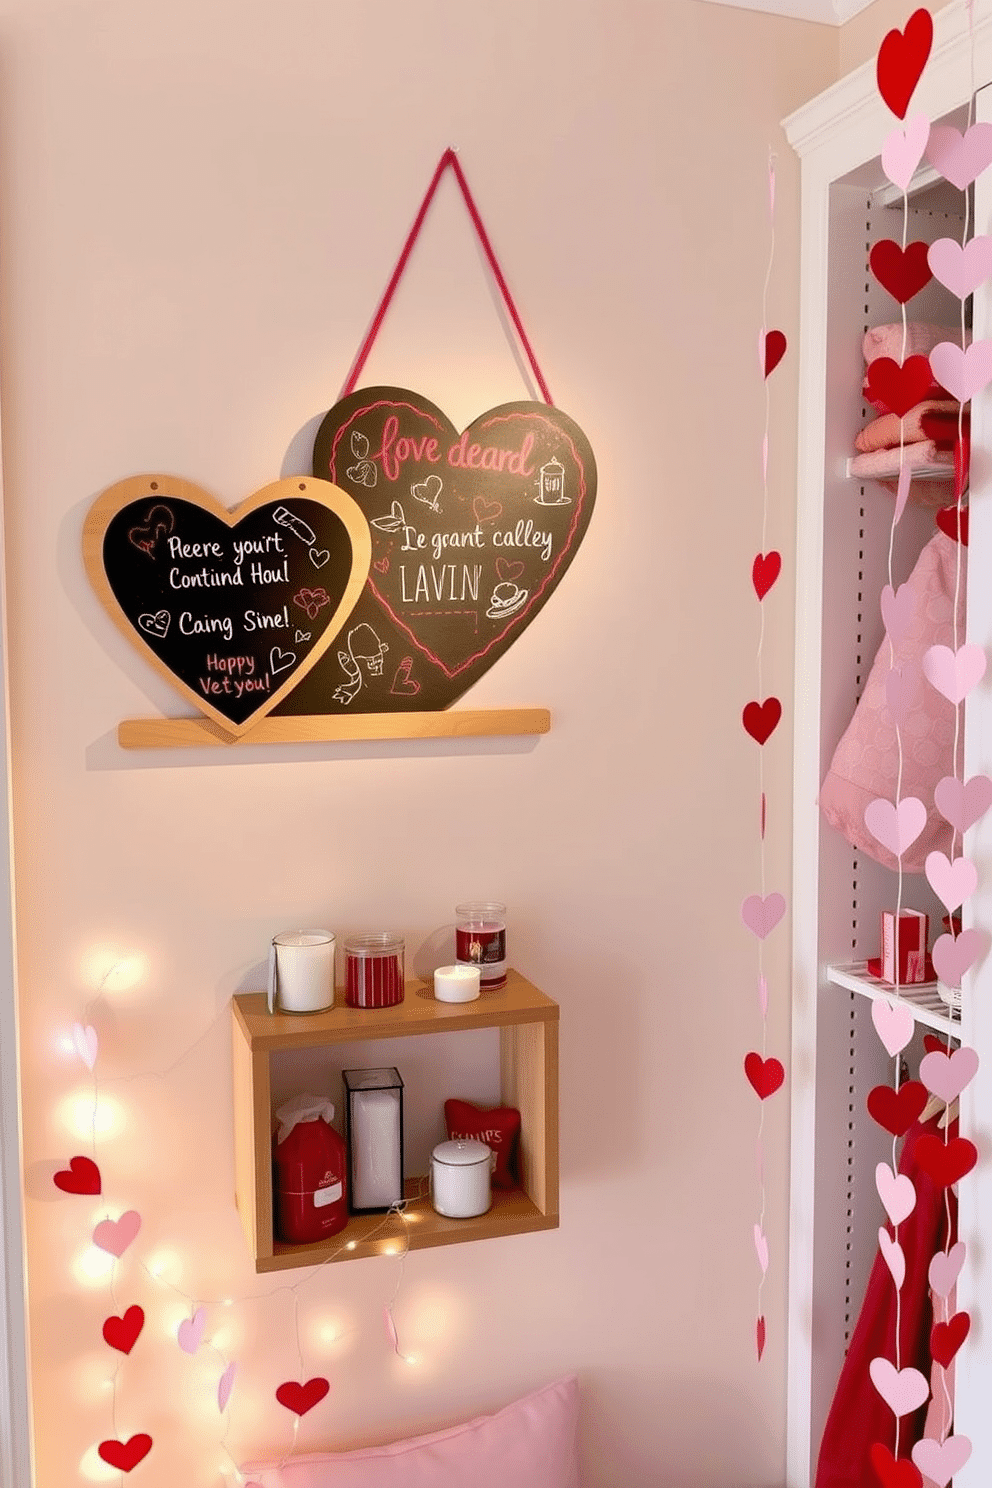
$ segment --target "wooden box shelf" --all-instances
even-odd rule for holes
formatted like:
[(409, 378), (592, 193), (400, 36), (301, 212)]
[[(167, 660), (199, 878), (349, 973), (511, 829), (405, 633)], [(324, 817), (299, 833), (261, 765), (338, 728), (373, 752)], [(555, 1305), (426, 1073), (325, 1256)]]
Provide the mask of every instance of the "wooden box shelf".
[[(411, 1249), (417, 1249), (558, 1227), (558, 1005), (512, 969), (505, 987), (469, 1003), (451, 1004), (435, 1001), (431, 987), (421, 980), (406, 981), (404, 1001), (395, 1007), (369, 1011), (339, 1005), (318, 1015), (268, 1014), (265, 993), (240, 994), (232, 1000), (236, 1202), (257, 1273)], [(518, 1167), (523, 1188), (512, 1191), (494, 1191), (493, 1207), (482, 1217), (455, 1221), (436, 1214), (428, 1201), (426, 1176), (407, 1180), (407, 1217), (377, 1215), (353, 1216), (343, 1231), (318, 1245), (286, 1245), (274, 1239), (271, 1148), (273, 1127), (270, 1062), (273, 1053), (357, 1042), (487, 1028), (499, 1029), (501, 1101), (522, 1112)]]

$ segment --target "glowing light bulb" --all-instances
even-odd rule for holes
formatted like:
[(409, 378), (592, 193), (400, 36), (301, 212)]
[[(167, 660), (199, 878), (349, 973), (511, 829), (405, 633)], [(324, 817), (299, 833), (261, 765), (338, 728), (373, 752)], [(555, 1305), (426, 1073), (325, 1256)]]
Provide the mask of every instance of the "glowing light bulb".
[(76, 1137), (89, 1140), (95, 1136), (106, 1138), (118, 1135), (124, 1130), (126, 1123), (124, 1108), (116, 1098), (101, 1096), (96, 1103), (91, 1089), (84, 1093), (77, 1093), (66, 1098), (59, 1106), (59, 1119), (64, 1128)]
[(76, 1259), (72, 1265), (73, 1274), (82, 1285), (91, 1287), (105, 1284), (107, 1278), (113, 1270), (115, 1259), (112, 1255), (96, 1246), (88, 1246)]
[(354, 1240), (347, 1242), (345, 1249), (354, 1250), (356, 1247), (356, 1242)]

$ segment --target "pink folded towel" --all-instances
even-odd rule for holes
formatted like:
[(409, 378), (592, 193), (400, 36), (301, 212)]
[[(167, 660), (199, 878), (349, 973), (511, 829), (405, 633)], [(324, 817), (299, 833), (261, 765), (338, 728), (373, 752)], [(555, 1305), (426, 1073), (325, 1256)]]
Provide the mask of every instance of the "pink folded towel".
[[(879, 449), (856, 455), (850, 460), (848, 469), (850, 477), (875, 479), (897, 479), (900, 471), (900, 449)], [(915, 471), (924, 466), (939, 466), (947, 469), (953, 476), (953, 451), (939, 449), (933, 440), (924, 440), (905, 445), (901, 453), (902, 464)]]

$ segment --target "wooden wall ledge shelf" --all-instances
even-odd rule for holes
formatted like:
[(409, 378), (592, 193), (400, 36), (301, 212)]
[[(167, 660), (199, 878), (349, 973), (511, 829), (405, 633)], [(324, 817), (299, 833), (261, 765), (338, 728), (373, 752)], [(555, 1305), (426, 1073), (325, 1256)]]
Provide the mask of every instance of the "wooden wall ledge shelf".
[(206, 717), (127, 719), (118, 725), (118, 743), (128, 750), (241, 745), (495, 736), (531, 736), (550, 732), (550, 711), (544, 708), (486, 709), (344, 715), (265, 716), (252, 728), (235, 739)]
[[(451, 1004), (435, 1001), (430, 985), (420, 980), (407, 981), (402, 1004), (374, 1011), (339, 1006), (315, 1015), (268, 1014), (265, 993), (238, 994), (232, 1001), (236, 1202), (257, 1273), (385, 1254), (558, 1227), (558, 1005), (522, 976), (511, 969), (506, 986), (469, 1003)], [(519, 1157), (520, 1190), (495, 1192), (492, 1208), (484, 1215), (468, 1220), (449, 1220), (435, 1213), (428, 1200), (426, 1176), (413, 1177), (406, 1182), (410, 1219), (383, 1215), (352, 1216), (344, 1231), (317, 1245), (284, 1245), (274, 1237), (271, 1146), (273, 1126), (270, 1063), (273, 1052), (481, 1028), (500, 1029), (500, 1102), (521, 1110)]]

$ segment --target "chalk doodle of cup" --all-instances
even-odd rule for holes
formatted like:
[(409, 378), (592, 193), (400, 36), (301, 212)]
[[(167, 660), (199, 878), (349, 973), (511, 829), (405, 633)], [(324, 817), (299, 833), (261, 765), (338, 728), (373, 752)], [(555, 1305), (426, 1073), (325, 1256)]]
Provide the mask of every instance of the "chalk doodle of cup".
[(399, 500), (393, 500), (389, 514), (372, 519), (372, 525), (383, 532), (394, 532), (407, 525), (403, 508)]
[(368, 438), (358, 430), (352, 430), (350, 444), (352, 455), (356, 463), (346, 469), (346, 477), (355, 483), (371, 488), (375, 486), (377, 481), (377, 470), (375, 464), (368, 457), (370, 448)]

